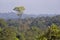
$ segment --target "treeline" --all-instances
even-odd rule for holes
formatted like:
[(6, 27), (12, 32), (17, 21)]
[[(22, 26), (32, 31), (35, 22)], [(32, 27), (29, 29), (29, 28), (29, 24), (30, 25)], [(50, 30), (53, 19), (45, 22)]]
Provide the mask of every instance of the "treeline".
[[(52, 17), (46, 16), (46, 17), (37, 17), (37, 18), (33, 18), (33, 17), (26, 17), (26, 18), (19, 20), (18, 19), (10, 19), (6, 21), (8, 25), (10, 26), (18, 27), (20, 25), (20, 27), (23, 27), (24, 28), (24, 30), (26, 30), (32, 27), (32, 26), (35, 26), (43, 30), (46, 29), (48, 26), (51, 26), (53, 23), (56, 24), (57, 26), (60, 26), (60, 15), (57, 15), (57, 16), (52, 16)], [(20, 24), (19, 24), (19, 21), (20, 21)], [(21, 24), (21, 25), (20, 24)]]
[[(14, 18), (14, 20), (10, 19), (8, 20), (0, 19), (0, 40), (60, 40), (60, 16), (58, 15), (59, 16), (49, 17), (43, 17), (31, 18), (31, 17), (19, 20), (15, 20)], [(20, 24), (18, 23), (21, 22)]]

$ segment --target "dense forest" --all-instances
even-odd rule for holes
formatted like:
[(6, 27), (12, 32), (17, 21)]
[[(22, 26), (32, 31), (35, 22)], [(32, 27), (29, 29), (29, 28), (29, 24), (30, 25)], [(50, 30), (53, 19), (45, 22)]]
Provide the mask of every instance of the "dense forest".
[(60, 40), (60, 15), (56, 15), (56, 16), (49, 17), (49, 16), (44, 17), (43, 15), (43, 17), (39, 17), (33, 18), (34, 17), (29, 17), (22, 19), (18, 20), (20, 19), (10, 19), (6, 20), (4, 19), (0, 19), (0, 40)]

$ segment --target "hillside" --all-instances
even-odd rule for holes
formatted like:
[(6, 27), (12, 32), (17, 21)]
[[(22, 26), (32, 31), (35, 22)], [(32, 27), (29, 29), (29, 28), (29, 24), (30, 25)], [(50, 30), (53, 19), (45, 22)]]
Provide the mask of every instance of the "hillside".
[[(17, 14), (13, 12), (9, 12), (11, 13), (0, 13), (0, 18), (9, 19), (18, 19), (20, 17), (18, 16), (17, 15)], [(31, 17), (37, 18), (35, 17), (40, 17), (45, 16), (43, 17), (50, 16), (55, 16), (60, 14), (41, 14), (37, 15), (33, 14), (24, 14), (23, 13), (22, 18)]]

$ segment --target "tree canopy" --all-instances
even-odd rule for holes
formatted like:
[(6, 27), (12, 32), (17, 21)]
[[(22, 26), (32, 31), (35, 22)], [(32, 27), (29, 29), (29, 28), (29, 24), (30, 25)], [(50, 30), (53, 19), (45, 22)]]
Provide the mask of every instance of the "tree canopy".
[(19, 6), (21, 7), (16, 7), (12, 10), (14, 10), (18, 12), (18, 16), (20, 14), (23, 14), (24, 9), (25, 10), (24, 6)]

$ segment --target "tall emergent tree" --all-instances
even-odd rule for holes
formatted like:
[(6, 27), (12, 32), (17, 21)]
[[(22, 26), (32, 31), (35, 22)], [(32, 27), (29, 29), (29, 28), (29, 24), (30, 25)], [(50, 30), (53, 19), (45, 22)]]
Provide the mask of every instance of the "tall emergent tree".
[[(21, 20), (22, 15), (24, 10), (25, 10), (24, 6), (19, 6), (21, 7), (15, 7), (13, 10), (17, 11), (17, 15), (19, 16), (19, 20)], [(19, 22), (19, 28), (20, 26), (22, 31), (23, 29), (23, 27), (21, 27), (21, 22)], [(20, 31), (20, 28), (19, 29)]]

